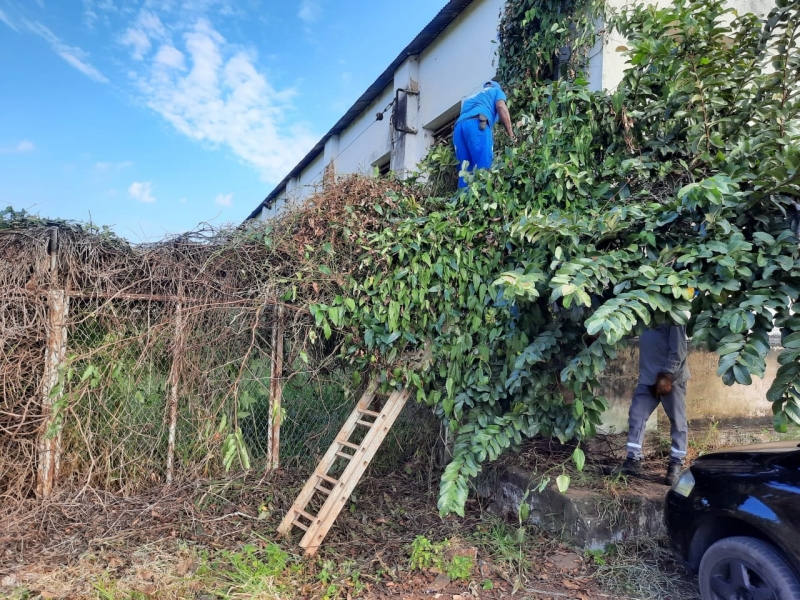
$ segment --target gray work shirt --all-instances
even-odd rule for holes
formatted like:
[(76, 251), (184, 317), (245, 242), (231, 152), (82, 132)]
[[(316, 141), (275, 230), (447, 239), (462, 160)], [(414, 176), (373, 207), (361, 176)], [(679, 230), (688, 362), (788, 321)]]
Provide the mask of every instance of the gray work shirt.
[(666, 324), (663, 324), (654, 329), (648, 329), (644, 331), (639, 340), (639, 384), (654, 385), (659, 373), (672, 373), (674, 383), (686, 382), (690, 376), (687, 362), (688, 346), (685, 327)]

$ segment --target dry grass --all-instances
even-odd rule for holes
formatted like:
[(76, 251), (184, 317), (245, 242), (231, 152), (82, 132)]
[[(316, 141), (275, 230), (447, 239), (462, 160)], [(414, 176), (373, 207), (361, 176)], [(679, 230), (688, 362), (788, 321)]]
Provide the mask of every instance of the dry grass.
[(594, 577), (605, 589), (617, 593), (621, 597), (647, 600), (651, 599), (668, 600), (699, 600), (700, 596), (696, 581), (688, 576), (685, 572), (674, 560), (671, 553), (662, 540), (638, 539), (614, 545), (608, 553), (596, 555), (595, 560), (596, 571)]
[[(649, 598), (689, 600), (695, 589), (671, 560), (662, 546), (646, 541), (618, 546), (610, 553), (593, 557), (568, 548), (556, 537), (528, 527), (520, 544), (517, 524), (486, 515), (479, 500), (468, 501), (466, 518), (440, 518), (436, 509), (436, 485), (440, 472), (428, 468), (428, 450), (394, 471), (374, 472), (363, 480), (331, 531), (317, 558), (308, 561), (300, 556), (295, 540), (278, 540), (274, 531), (309, 473), (296, 471), (277, 473), (266, 479), (221, 479), (201, 481), (127, 497), (98, 490), (64, 490), (48, 504), (27, 505), (25, 511), (0, 513), (0, 522), (7, 523), (11, 541), (0, 552), (0, 598), (87, 598), (141, 600), (152, 598), (187, 598), (210, 600), (217, 598), (383, 598), (385, 593), (412, 598), (426, 597), (436, 574), (409, 570), (411, 544), (417, 535), (477, 555), (470, 581), (450, 582), (443, 597), (477, 591), (481, 598), (509, 598), (515, 588), (519, 597), (544, 597), (621, 598)], [(493, 589), (482, 589), (488, 579)]]

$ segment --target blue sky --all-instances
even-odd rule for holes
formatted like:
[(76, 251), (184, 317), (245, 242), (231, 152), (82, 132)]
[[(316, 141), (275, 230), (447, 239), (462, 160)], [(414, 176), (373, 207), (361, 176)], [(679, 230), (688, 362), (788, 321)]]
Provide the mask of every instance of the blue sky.
[(136, 242), (192, 229), (203, 221), (218, 224), (242, 221), (442, 7), (446, 0), (405, 0), (401, 3), (351, 0), (0, 0), (0, 208), (9, 205), (45, 216), (96, 222)]

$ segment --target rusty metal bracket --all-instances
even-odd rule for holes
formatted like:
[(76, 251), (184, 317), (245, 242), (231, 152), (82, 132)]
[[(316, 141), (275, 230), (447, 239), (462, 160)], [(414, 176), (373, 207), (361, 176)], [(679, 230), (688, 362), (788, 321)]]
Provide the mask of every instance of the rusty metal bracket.
[[(406, 121), (407, 113), (407, 97), (413, 95), (420, 95), (419, 90), (404, 88), (397, 88), (395, 92), (394, 107), (392, 114), (392, 125), (395, 130), (404, 133), (414, 134), (419, 133), (417, 129), (409, 126)], [(401, 91), (403, 94), (401, 97)]]

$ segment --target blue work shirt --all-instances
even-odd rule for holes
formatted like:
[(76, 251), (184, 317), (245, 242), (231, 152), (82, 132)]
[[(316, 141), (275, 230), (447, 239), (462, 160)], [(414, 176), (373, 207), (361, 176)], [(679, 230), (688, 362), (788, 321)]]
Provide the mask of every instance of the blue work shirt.
[(673, 383), (681, 383), (689, 380), (690, 375), (687, 362), (688, 354), (688, 345), (685, 327), (666, 324), (663, 324), (654, 329), (648, 329), (644, 331), (639, 340), (639, 376), (638, 383), (649, 386), (655, 384), (658, 373), (669, 373), (673, 375)]
[(491, 87), (486, 87), (477, 93), (467, 98), (462, 102), (461, 113), (456, 123), (481, 114), (485, 115), (488, 119), (488, 123), (490, 128), (494, 126), (498, 118), (496, 103), (499, 100), (507, 101), (507, 97), (498, 83), (491, 81)]

